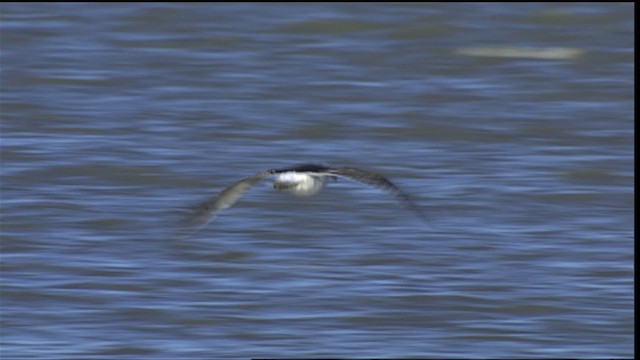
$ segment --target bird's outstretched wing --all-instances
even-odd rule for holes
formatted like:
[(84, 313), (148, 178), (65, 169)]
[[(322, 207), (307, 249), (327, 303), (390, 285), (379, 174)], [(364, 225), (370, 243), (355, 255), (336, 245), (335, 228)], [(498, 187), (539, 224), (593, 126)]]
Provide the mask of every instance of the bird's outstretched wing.
[(340, 168), (331, 168), (322, 172), (327, 175), (346, 178), (354, 181), (373, 186), (377, 188), (385, 191), (393, 195), (408, 208), (418, 214), (422, 219), (426, 218), (422, 209), (418, 206), (416, 204), (410, 196), (394, 184), (388, 179), (381, 175), (368, 171), (357, 168), (345, 167)]
[(183, 219), (181, 228), (183, 233), (190, 234), (200, 229), (215, 218), (219, 212), (233, 205), (248, 190), (270, 175), (270, 172), (263, 172), (241, 180), (224, 189), (221, 193), (215, 195), (206, 200), (191, 207), (188, 215)]
[(415, 204), (411, 197), (386, 178), (378, 174), (361, 169), (348, 167), (334, 168), (321, 165), (309, 164), (305, 164), (294, 167), (279, 169), (271, 169), (241, 180), (231, 185), (218, 194), (190, 208), (189, 214), (184, 219), (181, 224), (181, 234), (190, 235), (200, 229), (215, 218), (219, 212), (235, 204), (245, 192), (259, 183), (265, 178), (286, 172), (302, 172), (321, 176), (340, 177), (376, 187), (394, 195), (401, 203), (424, 219), (426, 218), (421, 208)]

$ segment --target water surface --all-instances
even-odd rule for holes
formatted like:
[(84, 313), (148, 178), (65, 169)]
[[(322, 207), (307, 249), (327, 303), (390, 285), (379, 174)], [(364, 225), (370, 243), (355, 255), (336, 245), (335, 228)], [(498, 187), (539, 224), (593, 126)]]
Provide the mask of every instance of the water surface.
[[(97, 4), (3, 3), (1, 9), (1, 176), (2, 234), (1, 353), (2, 359), (331, 357), (582, 358), (633, 357), (633, 221), (634, 217), (633, 118), (633, 4), (171, 4)], [(267, 182), (250, 191), (239, 203), (188, 240), (173, 236), (180, 208), (192, 204), (257, 171), (309, 162), (362, 167), (382, 173), (415, 196), (428, 215), (426, 223), (379, 191), (345, 181), (329, 184), (318, 197), (298, 198), (273, 191)]]

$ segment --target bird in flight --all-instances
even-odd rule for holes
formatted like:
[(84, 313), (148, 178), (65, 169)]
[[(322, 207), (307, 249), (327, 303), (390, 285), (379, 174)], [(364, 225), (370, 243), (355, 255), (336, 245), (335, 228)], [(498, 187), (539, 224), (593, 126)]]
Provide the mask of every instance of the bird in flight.
[(423, 218), (425, 218), (421, 210), (406, 193), (402, 191), (388, 179), (378, 174), (357, 168), (347, 167), (330, 167), (313, 164), (304, 164), (287, 168), (267, 170), (241, 180), (231, 185), (218, 194), (192, 207), (189, 214), (184, 220), (182, 229), (192, 233), (202, 228), (216, 217), (218, 213), (236, 203), (245, 192), (267, 178), (273, 178), (273, 188), (279, 191), (287, 191), (297, 196), (310, 196), (319, 192), (328, 180), (335, 181), (339, 178), (344, 178), (381, 189), (395, 196), (400, 202)]

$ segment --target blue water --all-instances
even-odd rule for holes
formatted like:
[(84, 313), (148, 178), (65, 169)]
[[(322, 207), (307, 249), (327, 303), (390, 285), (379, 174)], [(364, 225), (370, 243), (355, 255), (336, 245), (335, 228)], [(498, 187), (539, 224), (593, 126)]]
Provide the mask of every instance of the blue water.
[[(0, 7), (0, 171), (1, 227), (0, 355), (2, 359), (334, 357), (593, 358), (634, 357), (633, 238), (634, 208), (634, 33), (632, 3), (433, 4), (201, 4), (155, 3), (126, 4), (4, 3)], [(256, 172), (308, 162), (364, 168), (382, 173), (414, 197), (427, 214), (426, 223), (379, 190), (344, 180), (329, 184), (316, 197), (300, 198), (273, 191), (269, 182), (259, 185), (202, 230), (187, 239), (174, 236), (183, 209)]]

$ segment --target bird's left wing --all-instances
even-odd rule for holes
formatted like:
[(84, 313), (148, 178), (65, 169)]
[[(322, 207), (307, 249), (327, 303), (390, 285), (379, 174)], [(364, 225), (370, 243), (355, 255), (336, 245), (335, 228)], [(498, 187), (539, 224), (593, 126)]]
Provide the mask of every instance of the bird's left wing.
[(271, 174), (269, 170), (241, 180), (233, 184), (225, 189), (220, 193), (210, 198), (191, 207), (189, 215), (183, 221), (181, 225), (182, 231), (188, 233), (192, 233), (200, 229), (214, 219), (220, 211), (230, 207), (237, 202), (240, 197), (248, 190), (256, 185)]

